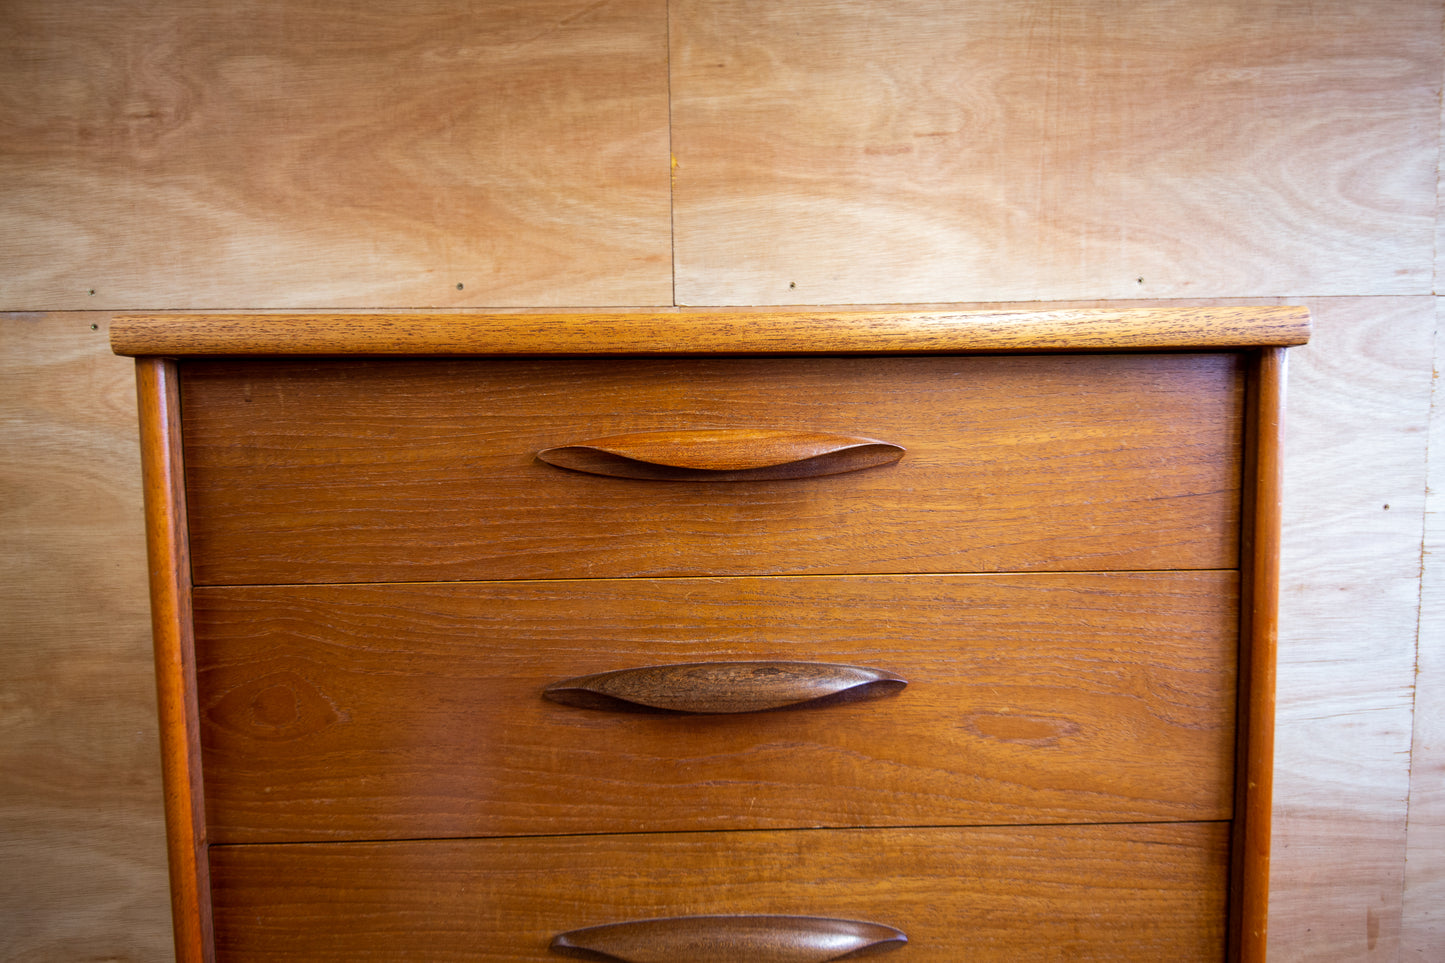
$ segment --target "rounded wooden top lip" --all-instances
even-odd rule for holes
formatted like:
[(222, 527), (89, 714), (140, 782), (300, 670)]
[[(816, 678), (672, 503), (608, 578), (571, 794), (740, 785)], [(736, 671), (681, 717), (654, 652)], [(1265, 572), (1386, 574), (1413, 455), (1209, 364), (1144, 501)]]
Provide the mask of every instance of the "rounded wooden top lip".
[(459, 356), (482, 357), (613, 355), (785, 355), (1219, 349), (1300, 345), (1308, 340), (1311, 325), (1307, 308), (1295, 306), (1250, 306), (968, 311), (763, 311), (623, 313), (487, 314), (365, 313), (357, 314), (133, 314), (116, 316), (111, 328), (111, 348), (119, 355), (163, 357), (309, 356)]

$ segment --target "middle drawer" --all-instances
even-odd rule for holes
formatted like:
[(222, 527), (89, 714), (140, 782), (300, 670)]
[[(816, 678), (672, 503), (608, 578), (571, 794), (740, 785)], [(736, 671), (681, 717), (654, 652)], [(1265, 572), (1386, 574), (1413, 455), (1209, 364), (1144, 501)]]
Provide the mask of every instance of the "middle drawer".
[[(605, 580), (199, 588), (194, 596), (205, 801), (213, 843), (766, 828), (1228, 819), (1232, 808), (1238, 577), (1232, 572)], [(735, 715), (636, 714), (560, 705), (542, 697), (546, 685), (569, 677), (648, 665), (745, 660), (839, 663), (886, 670), (906, 678), (907, 688), (878, 700)]]

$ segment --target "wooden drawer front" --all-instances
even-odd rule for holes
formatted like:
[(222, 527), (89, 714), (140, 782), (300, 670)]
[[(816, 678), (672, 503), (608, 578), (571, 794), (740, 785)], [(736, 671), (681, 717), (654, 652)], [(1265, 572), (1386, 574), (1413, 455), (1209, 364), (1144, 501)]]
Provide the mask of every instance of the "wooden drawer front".
[[(1231, 568), (1236, 564), (1242, 406), (1241, 361), (1233, 354), (1208, 355), (534, 361), (280, 361), (183, 363), (185, 463), (195, 582), (199, 584), (388, 581), (725, 574)], [(871, 437), (908, 449), (898, 464), (819, 478), (724, 483), (617, 479), (568, 471), (536, 460), (541, 449), (623, 433), (699, 428), (789, 429)]]
[(218, 959), (322, 961), (396, 960), (552, 961), (547, 945), (557, 932), (633, 919), (714, 914), (774, 914), (833, 917), (883, 923), (905, 932), (909, 942), (891, 957), (903, 963), (1062, 960), (1217, 961), (1223, 959), (1228, 838), (1226, 823), (1129, 826), (785, 832), (212, 847), (211, 872)]
[[(714, 829), (1230, 818), (1232, 801), (1237, 604), (1234, 572), (688, 579), (205, 588), (194, 594), (206, 801), (214, 842)], [(544, 700), (543, 686), (567, 677), (646, 665), (755, 659), (839, 663), (889, 669), (909, 680), (906, 690), (874, 701), (739, 715), (648, 715), (577, 708)]]

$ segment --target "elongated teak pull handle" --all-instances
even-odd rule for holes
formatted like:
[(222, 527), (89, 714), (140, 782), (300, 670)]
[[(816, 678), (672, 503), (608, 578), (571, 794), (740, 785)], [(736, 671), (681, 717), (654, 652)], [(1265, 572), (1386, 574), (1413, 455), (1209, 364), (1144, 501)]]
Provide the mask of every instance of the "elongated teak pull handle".
[(791, 707), (816, 706), (877, 698), (897, 692), (908, 684), (903, 678), (886, 670), (827, 663), (772, 661), (747, 661), (674, 664), (637, 667), (578, 677), (552, 683), (544, 689), (544, 696), (552, 701), (573, 706), (620, 711), (663, 711), (700, 714), (720, 714), (754, 712)]
[(850, 472), (897, 462), (906, 453), (902, 447), (868, 438), (819, 433), (758, 429), (700, 429), (623, 434), (544, 449), (536, 455), (543, 462), (576, 471), (614, 477), (678, 481), (742, 481), (814, 477)]
[(550, 950), (564, 956), (621, 963), (818, 963), (864, 957), (898, 948), (907, 943), (907, 936), (897, 929), (876, 923), (817, 917), (760, 915), (752, 916), (697, 916), (641, 920), (578, 929), (555, 936)]

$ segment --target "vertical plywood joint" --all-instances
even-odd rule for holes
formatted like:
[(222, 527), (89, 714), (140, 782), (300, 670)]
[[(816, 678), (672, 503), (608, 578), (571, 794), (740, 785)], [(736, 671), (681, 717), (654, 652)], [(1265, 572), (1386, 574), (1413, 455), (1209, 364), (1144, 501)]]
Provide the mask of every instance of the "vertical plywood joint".
[(1241, 556), (1240, 691), (1238, 721), (1236, 793), (1230, 907), (1230, 959), (1252, 963), (1266, 959), (1275, 701), (1275, 668), (1278, 619), (1282, 491), (1283, 400), (1286, 351), (1268, 347), (1251, 353), (1246, 392), (1246, 419)]
[(173, 922), (177, 960), (181, 963), (199, 963), (212, 959), (211, 922), (196, 690), (190, 566), (184, 480), (181, 458), (178, 379), (176, 362), (154, 358), (137, 359), (137, 377), (153, 634), (155, 650)]

